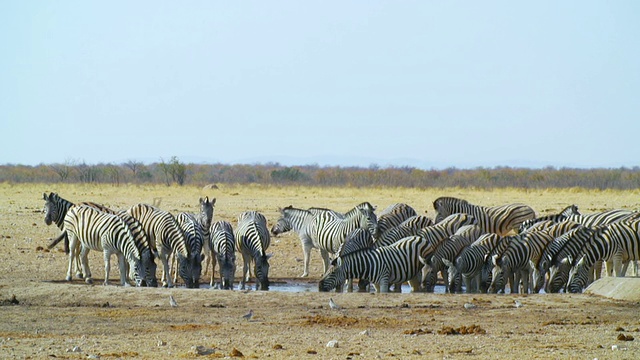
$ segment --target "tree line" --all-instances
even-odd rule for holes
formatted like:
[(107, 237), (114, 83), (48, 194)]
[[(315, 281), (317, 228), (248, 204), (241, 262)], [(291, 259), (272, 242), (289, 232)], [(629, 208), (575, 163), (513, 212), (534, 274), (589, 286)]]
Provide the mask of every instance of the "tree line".
[(302, 166), (284, 166), (277, 163), (255, 164), (206, 164), (184, 163), (174, 156), (170, 160), (147, 164), (133, 160), (118, 164), (87, 164), (83, 162), (70, 161), (54, 164), (42, 164), (34, 166), (6, 164), (0, 166), (0, 182), (21, 183), (102, 183), (118, 185), (128, 183), (157, 183), (185, 185), (204, 185), (221, 183), (244, 184), (250, 183), (280, 185), (335, 186), (374, 187), (378, 186), (428, 188), (469, 187), (482, 189), (501, 188), (559, 188), (614, 189), (627, 190), (640, 188), (640, 167), (626, 168), (606, 168), (587, 169), (547, 167), (540, 169), (505, 167), (462, 169), (452, 168), (427, 170), (404, 166), (382, 168), (376, 165), (365, 167), (347, 167), (308, 165)]

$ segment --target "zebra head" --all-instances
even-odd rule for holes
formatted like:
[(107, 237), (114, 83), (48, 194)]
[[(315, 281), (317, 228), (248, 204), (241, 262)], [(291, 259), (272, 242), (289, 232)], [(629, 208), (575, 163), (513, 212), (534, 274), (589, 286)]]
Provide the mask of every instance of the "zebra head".
[(436, 284), (437, 277), (437, 273), (434, 269), (432, 260), (434, 259), (431, 255), (426, 258), (420, 257), (420, 261), (424, 264), (423, 271), (423, 277), (422, 282), (425, 292), (433, 292)]
[(325, 274), (323, 275), (318, 284), (318, 290), (321, 292), (327, 292), (337, 288), (340, 285), (344, 284), (346, 280), (346, 273), (342, 264), (341, 258), (338, 257), (331, 262), (331, 265)]
[(217, 259), (220, 267), (221, 281), (221, 289), (233, 289), (233, 282), (235, 277), (236, 267), (235, 259), (235, 255), (232, 251), (231, 253), (217, 254)]
[(505, 288), (505, 269), (506, 265), (503, 258), (499, 257), (499, 255), (493, 255), (490, 259), (491, 263), (493, 267), (491, 271), (491, 275), (492, 279), (487, 292), (493, 293), (497, 293)]
[(269, 282), (268, 275), (270, 267), (268, 260), (272, 257), (272, 254), (267, 254), (263, 253), (255, 258), (254, 271), (256, 278), (256, 290), (269, 290)]
[(43, 197), (45, 201), (45, 203), (43, 211), (45, 216), (44, 220), (46, 225), (50, 225), (54, 222), (58, 222), (61, 216), (62, 211), (59, 196), (55, 193), (50, 193), (47, 197), (47, 193), (43, 193)]
[(157, 287), (158, 283), (156, 275), (157, 266), (155, 262), (155, 257), (157, 256), (154, 252), (149, 249), (145, 249), (141, 255), (141, 261), (145, 267), (146, 271), (145, 276), (142, 282), (141, 286), (153, 287)]
[[(447, 259), (442, 259), (443, 263), (448, 269), (448, 277), (446, 281), (448, 282), (448, 288), (451, 293), (458, 292), (456, 293), (462, 292), (462, 276), (455, 264)], [(457, 261), (459, 258), (455, 260)]]
[(588, 282), (589, 276), (589, 267), (586, 263), (586, 257), (582, 257), (571, 269), (569, 273), (569, 277), (567, 289), (572, 293), (580, 293), (586, 286)]
[(369, 209), (364, 209), (360, 208), (359, 210), (361, 214), (360, 227), (364, 229), (367, 229), (374, 238), (378, 236), (378, 228), (377, 219), (376, 215), (373, 210)]
[(199, 282), (201, 274), (202, 268), (202, 253), (195, 253), (190, 255), (187, 262), (188, 266), (188, 275), (187, 273), (188, 282), (185, 278), (186, 288), (199, 288)]
[(132, 259), (128, 261), (129, 265), (129, 278), (134, 280), (136, 286), (138, 287), (145, 286), (145, 276), (147, 271), (146, 267), (143, 262), (139, 259)]
[(292, 228), (291, 223), (284, 217), (282, 217), (277, 220), (276, 224), (273, 225), (270, 231), (273, 236), (277, 236), (282, 233), (288, 232), (288, 231), (292, 230)]
[(178, 273), (185, 283), (187, 288), (192, 288), (191, 272), (191, 268), (190, 257), (184, 255), (178, 252), (176, 255), (178, 259)]
[(572, 261), (571, 257), (566, 257), (561, 260), (557, 265), (550, 266), (549, 271), (549, 278), (545, 288), (545, 292), (550, 293), (558, 293), (561, 289), (567, 285), (570, 269), (571, 271)]
[(211, 199), (210, 201), (207, 195), (204, 199), (202, 198), (199, 199), (200, 211), (199, 215), (203, 222), (204, 223), (200, 224), (208, 229), (210, 226), (213, 218), (215, 202), (216, 202), (216, 198)]

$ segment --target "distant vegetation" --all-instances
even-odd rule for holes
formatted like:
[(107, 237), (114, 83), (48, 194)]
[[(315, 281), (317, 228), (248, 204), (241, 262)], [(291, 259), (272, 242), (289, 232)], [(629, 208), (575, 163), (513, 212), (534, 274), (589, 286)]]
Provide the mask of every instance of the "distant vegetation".
[(483, 189), (500, 188), (529, 188), (533, 189), (556, 188), (615, 189), (627, 190), (640, 188), (640, 167), (609, 169), (582, 169), (549, 167), (540, 169), (501, 167), (492, 168), (425, 170), (409, 167), (379, 167), (373, 164), (367, 168), (357, 167), (322, 167), (315, 165), (288, 167), (276, 163), (245, 165), (207, 164), (184, 164), (175, 156), (168, 161), (148, 164), (132, 160), (121, 164), (102, 164), (92, 165), (70, 161), (60, 164), (31, 166), (17, 165), (0, 165), (0, 182), (23, 183), (105, 183), (117, 185), (127, 183), (157, 183), (185, 185), (203, 185), (223, 183), (244, 184), (248, 183), (326, 186), (374, 187), (378, 186), (424, 188), (462, 187)]

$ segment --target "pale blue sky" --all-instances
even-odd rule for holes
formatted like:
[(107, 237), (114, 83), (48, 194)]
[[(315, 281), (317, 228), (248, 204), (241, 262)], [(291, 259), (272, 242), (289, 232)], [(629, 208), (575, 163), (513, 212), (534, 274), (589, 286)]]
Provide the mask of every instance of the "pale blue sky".
[(232, 163), (278, 162), (288, 165), (408, 165), (426, 168), (515, 166), (626, 167), (640, 166), (640, 1), (541, 1), (528, 3), (508, 1), (123, 1), (5, 1), (0, 4), (0, 163), (33, 165), (77, 161), (89, 164), (132, 161), (154, 162), (177, 155), (181, 160)]

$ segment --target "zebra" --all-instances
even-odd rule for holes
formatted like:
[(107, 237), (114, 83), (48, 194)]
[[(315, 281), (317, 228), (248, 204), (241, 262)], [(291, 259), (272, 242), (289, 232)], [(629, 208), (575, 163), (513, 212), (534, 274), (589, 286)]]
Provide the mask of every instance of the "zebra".
[(521, 233), (525, 231), (535, 224), (539, 223), (543, 221), (550, 221), (554, 223), (560, 222), (565, 220), (569, 217), (573, 215), (581, 215), (577, 205), (573, 204), (565, 208), (558, 214), (547, 215), (524, 221), (520, 226), (518, 232)]
[(390, 245), (399, 240), (406, 237), (417, 235), (418, 231), (422, 229), (433, 225), (433, 221), (429, 218), (421, 215), (417, 215), (409, 218), (398, 225), (387, 230), (383, 233), (379, 234), (375, 242), (375, 247)]
[(309, 274), (310, 256), (311, 250), (314, 246), (309, 232), (309, 228), (314, 218), (314, 216), (325, 212), (337, 218), (344, 218), (344, 214), (338, 213), (332, 210), (320, 208), (311, 208), (307, 210), (296, 208), (290, 205), (282, 209), (279, 209), (281, 216), (271, 229), (271, 234), (278, 236), (279, 234), (293, 230), (298, 234), (302, 245), (304, 259), (303, 266), (303, 274), (299, 277), (307, 277)]
[(206, 275), (209, 263), (212, 261), (211, 257), (212, 253), (208, 246), (210, 235), (210, 231), (214, 217), (216, 198), (209, 199), (206, 195), (204, 198), (200, 197), (199, 200), (199, 212), (193, 214), (196, 220), (200, 225), (204, 242), (203, 248), (204, 254), (203, 260), (205, 260), (204, 273), (201, 275)]
[[(566, 286), (570, 268), (569, 258), (575, 258), (578, 254), (583, 246), (593, 235), (593, 230), (588, 227), (580, 226), (556, 238), (544, 251), (538, 263), (534, 272), (534, 292), (537, 293), (544, 287), (546, 293), (556, 293)], [(545, 285), (545, 274), (549, 273), (548, 280)]]
[(462, 292), (462, 283), (464, 282), (467, 293), (478, 292), (481, 280), (480, 278), (485, 259), (492, 250), (498, 246), (506, 247), (508, 244), (508, 239), (500, 236), (494, 233), (485, 233), (470, 245), (463, 249), (453, 261), (446, 259), (441, 259), (448, 269), (448, 285), (449, 291), (458, 293)]
[(377, 219), (378, 225), (377, 233), (381, 234), (389, 229), (399, 225), (399, 224), (412, 217), (417, 216), (415, 209), (408, 205), (403, 203), (396, 203), (388, 207), (381, 212)]
[(535, 211), (530, 207), (523, 204), (508, 204), (500, 206), (488, 207), (473, 205), (464, 200), (452, 197), (440, 197), (433, 202), (433, 206), (437, 213), (435, 220), (436, 224), (450, 214), (457, 213), (467, 213), (473, 215), (477, 220), (479, 225), (488, 233), (494, 233), (503, 236), (512, 231), (516, 231), (523, 222), (535, 218)]
[(319, 291), (330, 291), (349, 279), (358, 278), (365, 279), (375, 284), (377, 292), (389, 293), (389, 285), (395, 283), (409, 282), (413, 291), (419, 291), (421, 275), (420, 271), (423, 266), (424, 258), (431, 254), (433, 247), (427, 239), (417, 236), (411, 236), (403, 239), (391, 245), (377, 248), (369, 248), (359, 249), (334, 259), (331, 267), (323, 276), (319, 282)]
[[(615, 276), (623, 276), (626, 270), (629, 260), (636, 260), (640, 259), (640, 220), (629, 222), (616, 222), (596, 229), (590, 240), (586, 243), (581, 252), (582, 256), (579, 255), (579, 260), (573, 266), (570, 272), (568, 290), (573, 293), (581, 292), (583, 288), (587, 286), (590, 280), (590, 270), (598, 260), (612, 260), (613, 264), (613, 272)], [(623, 267), (623, 262), (627, 263)]]
[(427, 292), (433, 292), (436, 284), (437, 273), (441, 271), (445, 285), (445, 292), (449, 292), (448, 281), (448, 275), (447, 270), (443, 261), (445, 259), (451, 262), (462, 250), (475, 241), (478, 237), (484, 233), (482, 229), (476, 225), (466, 225), (461, 227), (452, 235), (438, 246), (430, 257), (425, 258), (426, 264), (425, 268), (428, 268), (422, 280), (424, 290)]
[(249, 265), (252, 260), (254, 263), (254, 273), (257, 279), (256, 284), (256, 290), (268, 290), (269, 286), (268, 274), (269, 270), (269, 264), (268, 259), (272, 256), (265, 253), (270, 244), (270, 235), (267, 226), (267, 221), (263, 214), (256, 211), (246, 211), (239, 215), (237, 227), (235, 232), (236, 246), (236, 250), (242, 254), (243, 260), (243, 274), (240, 284), (240, 288), (244, 291), (246, 282), (249, 282)]
[(157, 257), (157, 252), (153, 250), (149, 237), (142, 224), (136, 219), (131, 216), (124, 210), (118, 212), (115, 214), (123, 220), (133, 235), (133, 239), (137, 247), (141, 254), (141, 261), (144, 263), (146, 271), (145, 276), (141, 285), (151, 287), (157, 287), (158, 285), (156, 274), (157, 266), (154, 259)]
[(217, 262), (219, 264), (220, 280), (220, 288), (225, 289), (233, 289), (233, 283), (236, 271), (235, 240), (233, 229), (231, 223), (221, 220), (213, 223), (210, 230), (211, 235), (208, 241), (208, 245), (212, 252), (211, 257), (212, 261), (211, 265), (212, 271), (210, 286), (214, 287), (215, 274), (214, 270)]
[[(51, 192), (49, 195), (43, 192), (43, 197), (45, 201), (43, 212), (45, 216), (44, 220), (46, 225), (51, 225), (53, 222), (62, 232), (58, 237), (51, 241), (47, 248), (51, 249), (57, 245), (60, 241), (64, 240), (64, 250), (67, 255), (70, 251), (68, 237), (64, 229), (64, 219), (69, 209), (75, 206), (89, 206), (101, 211), (109, 213), (116, 213), (108, 207), (92, 202), (83, 202), (75, 204), (61, 197), (56, 193)], [(84, 278), (80, 267), (79, 250), (78, 248), (74, 261), (77, 278)]]
[(134, 236), (124, 220), (116, 215), (99, 211), (94, 208), (86, 206), (73, 206), (67, 213), (64, 220), (64, 228), (70, 241), (69, 265), (66, 280), (71, 281), (71, 271), (75, 248), (80, 245), (80, 259), (87, 283), (92, 283), (91, 273), (88, 262), (88, 250), (102, 251), (104, 255), (105, 269), (104, 285), (108, 285), (111, 255), (116, 254), (119, 260), (120, 274), (120, 283), (123, 287), (129, 285), (126, 281), (127, 272), (125, 262), (129, 262), (129, 276), (135, 280), (137, 286), (141, 285), (143, 276), (147, 271), (140, 251), (134, 240)]
[[(201, 224), (197, 219), (195, 215), (185, 212), (181, 212), (176, 216), (176, 220), (185, 237), (187, 250), (189, 254), (187, 269), (188, 276), (184, 278), (186, 287), (189, 288), (199, 288), (199, 281), (202, 269), (202, 253), (205, 242), (205, 232), (208, 239), (209, 230), (204, 230)], [(177, 280), (177, 271), (174, 277), (174, 284)]]
[(596, 227), (596, 226), (609, 224), (621, 221), (626, 221), (632, 219), (637, 216), (637, 212), (627, 210), (617, 209), (611, 210), (585, 215), (575, 215), (569, 216), (567, 220), (578, 222), (584, 226), (591, 227)]
[(143, 226), (150, 238), (152, 249), (156, 251), (163, 266), (163, 271), (162, 278), (164, 287), (174, 287), (171, 277), (170, 264), (169, 259), (172, 254), (177, 255), (178, 261), (178, 272), (181, 278), (187, 283), (191, 277), (189, 265), (190, 254), (186, 242), (186, 238), (184, 233), (181, 229), (174, 216), (168, 212), (147, 204), (137, 204), (127, 209), (127, 213), (139, 221)]
[(511, 286), (511, 294), (516, 291), (520, 292), (519, 282), (522, 281), (523, 285), (523, 291), (528, 294), (530, 282), (529, 279), (532, 271), (531, 264), (536, 264), (545, 248), (549, 244), (558, 236), (562, 235), (572, 227), (580, 226), (575, 223), (569, 222), (567, 223), (559, 223), (542, 231), (530, 232), (525, 232), (514, 237), (502, 254), (495, 254), (491, 256), (490, 260), (493, 266), (491, 283), (489, 287), (489, 292), (496, 292), (505, 287), (505, 281), (513, 279)]
[(357, 228), (365, 228), (370, 231), (372, 236), (377, 237), (377, 218), (375, 213), (375, 209), (369, 202), (365, 202), (358, 205), (345, 214), (344, 218), (337, 217), (328, 212), (317, 213), (310, 223), (308, 231), (312, 242), (313, 247), (320, 249), (321, 255), (323, 259), (324, 268), (324, 272), (328, 271), (329, 263), (329, 254), (335, 254), (348, 235)]

